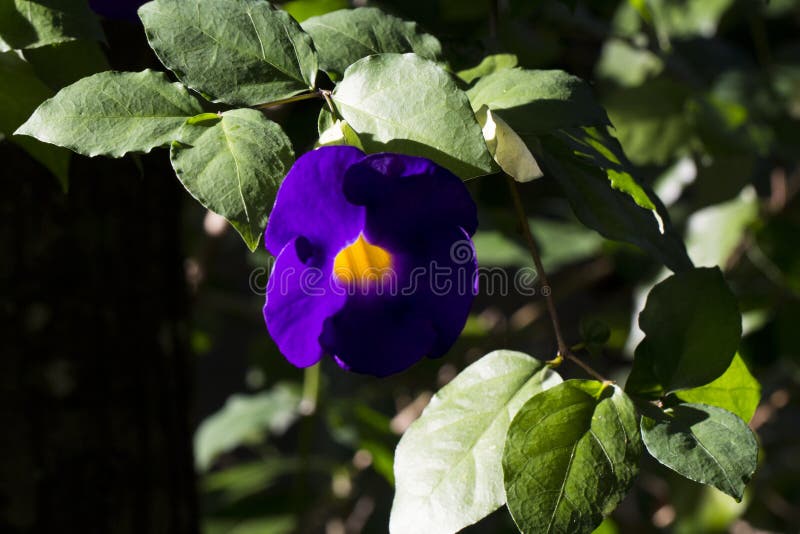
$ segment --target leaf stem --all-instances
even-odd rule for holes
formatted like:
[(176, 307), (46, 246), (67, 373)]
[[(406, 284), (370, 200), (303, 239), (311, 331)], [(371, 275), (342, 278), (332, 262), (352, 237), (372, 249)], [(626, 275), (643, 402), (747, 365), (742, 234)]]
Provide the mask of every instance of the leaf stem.
[(303, 416), (300, 425), (298, 440), (298, 450), (302, 467), (295, 478), (294, 492), (295, 498), (301, 501), (308, 494), (307, 490), (311, 452), (313, 446), (316, 421), (316, 412), (320, 391), (320, 384), (321, 362), (304, 369), (302, 395), (297, 411)]
[(332, 114), (337, 115), (336, 110), (331, 97), (331, 90), (320, 90), (320, 95), (324, 98), (329, 109)]
[(612, 382), (596, 371), (587, 364), (571, 353), (567, 353), (566, 358), (570, 360), (582, 368), (586, 372), (593, 377), (602, 382), (607, 383), (612, 383)]
[(299, 94), (291, 97), (257, 105), (255, 108), (260, 109), (267, 109), (290, 103), (317, 98), (324, 98), (324, 94), (322, 90), (318, 90), (312, 92)]
[(303, 390), (299, 410), (301, 414), (306, 416), (311, 415), (316, 411), (319, 396), (320, 378), (320, 362), (304, 369)]
[(550, 284), (543, 266), (540, 254), (529, 225), (528, 219), (523, 206), (516, 181), (511, 176), (506, 176), (516, 213), (530, 253), (535, 265), (540, 281), (541, 292), (545, 297), (546, 303), (558, 346), (558, 356), (565, 356), (569, 354), (569, 349), (562, 335), (559, 318), (555, 307)]
[(558, 351), (555, 358), (546, 362), (552, 367), (558, 367), (565, 358), (574, 362), (590, 375), (602, 381), (607, 381), (604, 377), (578, 358), (572, 354), (563, 336), (550, 284), (546, 274), (536, 242), (530, 228), (516, 181), (512, 177), (507, 175), (506, 178), (517, 216), (531, 256), (540, 279), (541, 292), (545, 299), (558, 347)]

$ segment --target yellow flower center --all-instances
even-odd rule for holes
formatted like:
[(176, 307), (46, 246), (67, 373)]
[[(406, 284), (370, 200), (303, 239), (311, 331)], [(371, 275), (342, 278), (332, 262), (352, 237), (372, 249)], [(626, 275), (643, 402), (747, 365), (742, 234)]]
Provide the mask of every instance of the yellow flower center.
[(362, 234), (356, 241), (343, 249), (337, 254), (334, 260), (334, 275), (340, 282), (362, 284), (383, 279), (391, 273), (392, 263), (392, 257), (390, 253), (381, 247), (373, 245), (366, 241)]

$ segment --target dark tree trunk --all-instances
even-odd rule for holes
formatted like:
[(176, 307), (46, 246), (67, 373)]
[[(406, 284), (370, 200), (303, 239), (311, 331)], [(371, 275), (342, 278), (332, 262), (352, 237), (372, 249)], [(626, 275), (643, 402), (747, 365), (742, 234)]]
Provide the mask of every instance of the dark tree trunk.
[(12, 533), (87, 533), (176, 534), (197, 532), (197, 525), (190, 425), (191, 365), (185, 342), (186, 306), (179, 239), (179, 208), (182, 193), (162, 152), (142, 158), (142, 172), (129, 160), (73, 158), (72, 181), (68, 196), (60, 192), (53, 178), (15, 146), (1, 142), (0, 215), (0, 441), (0, 531)]

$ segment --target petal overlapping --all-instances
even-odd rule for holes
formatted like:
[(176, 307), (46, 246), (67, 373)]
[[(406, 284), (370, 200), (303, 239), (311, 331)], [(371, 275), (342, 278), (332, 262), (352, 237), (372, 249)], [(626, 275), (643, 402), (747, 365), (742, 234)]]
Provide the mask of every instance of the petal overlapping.
[(446, 353), (461, 333), (476, 293), (475, 276), (477, 265), (473, 246), (467, 233), (461, 228), (436, 229), (413, 251), (398, 252), (398, 278), (396, 286), (384, 294), (358, 294), (350, 296), (345, 306), (326, 323), (320, 340), (327, 352), (335, 356), (340, 366), (352, 371), (382, 376), (397, 372), (410, 366), (425, 356), (438, 357)]
[(421, 314), (415, 304), (415, 299), (372, 295), (354, 295), (349, 297), (344, 307), (325, 322), (320, 341), (325, 350), (335, 357), (340, 366), (350, 371), (378, 376), (386, 376), (406, 369), (425, 356), (426, 347), (432, 346), (436, 338), (436, 333), (427, 314)]
[(353, 147), (336, 146), (332, 147), (323, 147), (305, 154), (296, 161), (281, 185), (265, 233), (265, 247), (274, 255), (278, 253), (295, 237), (303, 236), (316, 247), (320, 247), (323, 255), (333, 255), (360, 232), (364, 225), (365, 209), (348, 201), (343, 192), (344, 175), (348, 168), (364, 158), (364, 153)]
[(309, 266), (302, 260), (314, 255), (313, 246), (303, 237), (296, 237), (286, 244), (278, 255), (269, 281), (263, 313), (268, 330), (283, 355), (296, 367), (305, 367), (318, 363), (324, 352), (319, 341), (325, 320), (339, 311), (345, 305), (346, 295), (342, 292), (331, 291), (331, 268), (328, 261), (316, 266)]
[(433, 230), (444, 228), (461, 227), (471, 236), (477, 229), (477, 209), (469, 193), (461, 180), (449, 171), (424, 158), (384, 153), (367, 156), (347, 170), (344, 179), (344, 194), (350, 202), (366, 207), (367, 213), (365, 234), (372, 242), (390, 247), (404, 249), (413, 248)]
[(432, 243), (429, 262), (438, 266), (440, 275), (433, 273), (431, 283), (420, 291), (419, 298), (420, 308), (428, 310), (438, 337), (429, 352), (428, 357), (438, 357), (444, 355), (454, 344), (464, 327), (474, 298), (477, 294), (477, 258), (474, 246), (468, 233), (462, 228), (448, 230), (430, 239)]

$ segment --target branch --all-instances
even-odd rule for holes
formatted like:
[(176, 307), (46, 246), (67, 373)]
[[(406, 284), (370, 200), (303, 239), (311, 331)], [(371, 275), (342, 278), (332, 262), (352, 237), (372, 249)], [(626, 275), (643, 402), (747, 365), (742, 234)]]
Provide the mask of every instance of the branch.
[(609, 382), (608, 380), (574, 355), (573, 355), (565, 341), (561, 329), (560, 322), (555, 305), (551, 287), (545, 271), (537, 245), (531, 231), (518, 189), (517, 183), (512, 177), (507, 175), (506, 177), (517, 216), (530, 253), (541, 281), (542, 294), (545, 298), (550, 318), (557, 342), (558, 350), (556, 358), (547, 362), (554, 368), (562, 363), (565, 358), (570, 360), (578, 365), (591, 376), (603, 382)]
[(531, 231), (518, 189), (516, 181), (511, 176), (506, 176), (512, 198), (518, 219), (530, 253), (533, 260), (539, 277), (541, 281), (542, 294), (545, 296), (548, 311), (556, 338), (558, 346), (558, 356), (567, 356), (570, 352), (568, 346), (564, 340), (561, 330), (559, 318), (555, 306), (551, 288), (536, 244)]

